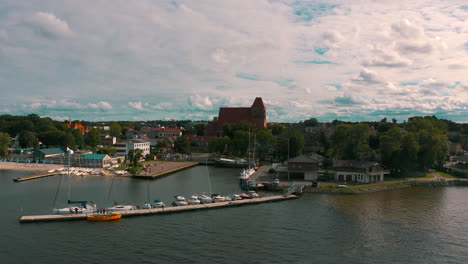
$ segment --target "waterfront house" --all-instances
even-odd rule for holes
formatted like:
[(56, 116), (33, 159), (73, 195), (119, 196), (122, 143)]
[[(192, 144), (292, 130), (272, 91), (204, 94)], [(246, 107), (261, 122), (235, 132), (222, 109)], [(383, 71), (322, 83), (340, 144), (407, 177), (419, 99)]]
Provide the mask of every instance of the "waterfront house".
[(100, 168), (107, 168), (111, 166), (112, 162), (112, 158), (106, 154), (87, 154), (83, 156), (83, 166), (87, 167)]
[(298, 174), (302, 175), (302, 176), (304, 180), (317, 180), (318, 178), (319, 171), (321, 163), (315, 159), (308, 156), (302, 155), (304, 156), (300, 156), (292, 158), (287, 161), (288, 165), (287, 169), (290, 174), (292, 173), (297, 175)]
[(384, 170), (382, 166), (378, 162), (368, 161), (346, 160), (333, 160), (333, 167), (336, 172), (335, 180), (341, 182), (351, 182), (368, 183), (379, 182), (384, 180), (384, 175), (390, 173)]

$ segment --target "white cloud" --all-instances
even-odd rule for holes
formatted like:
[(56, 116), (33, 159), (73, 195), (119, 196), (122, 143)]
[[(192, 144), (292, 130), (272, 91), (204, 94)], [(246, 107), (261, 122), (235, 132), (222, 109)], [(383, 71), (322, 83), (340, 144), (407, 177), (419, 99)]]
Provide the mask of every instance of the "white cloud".
[(103, 101), (100, 101), (102, 102), (88, 104), (88, 106), (89, 108), (104, 111), (111, 110), (113, 108), (111, 104), (107, 102)]
[(432, 78), (430, 78), (428, 79), (423, 81), (421, 84), (426, 87), (433, 88), (433, 89), (446, 87), (450, 85), (448, 82), (440, 81), (438, 81)]
[(212, 110), (213, 106), (213, 104), (209, 97), (207, 96), (194, 95), (189, 97), (189, 104), (193, 107), (202, 110)]
[(382, 83), (383, 81), (382, 77), (377, 74), (377, 73), (366, 68), (363, 68), (360, 73), (358, 77), (354, 78), (353, 81), (357, 83), (371, 84), (375, 84)]
[(70, 37), (73, 33), (69, 27), (66, 21), (60, 19), (56, 17), (53, 13), (43, 12), (37, 12), (26, 19), (28, 23), (36, 28), (44, 35), (48, 37)]
[(143, 102), (128, 102), (128, 105), (133, 108), (140, 111), (144, 111), (145, 109), (143, 105)]

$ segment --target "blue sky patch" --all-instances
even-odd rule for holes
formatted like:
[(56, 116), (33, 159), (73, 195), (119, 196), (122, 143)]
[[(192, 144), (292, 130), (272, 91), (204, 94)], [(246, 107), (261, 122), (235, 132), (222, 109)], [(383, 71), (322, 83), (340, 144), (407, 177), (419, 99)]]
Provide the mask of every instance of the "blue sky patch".
[(342, 90), (342, 85), (340, 84), (329, 84), (329, 85), (334, 87), (338, 90)]
[(468, 11), (468, 5), (464, 5), (459, 8), (462, 9), (466, 11)]
[(259, 81), (259, 77), (257, 75), (249, 74), (241, 73), (239, 73), (235, 75), (238, 78), (246, 79), (248, 80)]
[(309, 61), (297, 61), (298, 63), (313, 64), (335, 64), (334, 62), (328, 61), (316, 60), (313, 60)]
[(468, 50), (468, 42), (466, 43), (464, 43), (464, 49), (467, 50)]
[(288, 87), (295, 81), (291, 79), (281, 79), (279, 80), (272, 81), (275, 83), (279, 85), (280, 86), (284, 87)]
[(320, 55), (325, 55), (326, 52), (330, 50), (330, 48), (318, 48), (314, 49), (315, 52)]
[(408, 86), (417, 85), (420, 83), (414, 82), (401, 82), (400, 85), (403, 86)]
[(334, 101), (336, 104), (345, 105), (354, 105), (359, 103), (355, 101), (350, 97), (336, 97), (334, 100)]
[(309, 22), (315, 18), (326, 15), (331, 14), (332, 14), (332, 11), (337, 5), (325, 3), (318, 3), (300, 2), (298, 1), (292, 4), (292, 6), (294, 11), (294, 15), (297, 17), (297, 21), (300, 22)]

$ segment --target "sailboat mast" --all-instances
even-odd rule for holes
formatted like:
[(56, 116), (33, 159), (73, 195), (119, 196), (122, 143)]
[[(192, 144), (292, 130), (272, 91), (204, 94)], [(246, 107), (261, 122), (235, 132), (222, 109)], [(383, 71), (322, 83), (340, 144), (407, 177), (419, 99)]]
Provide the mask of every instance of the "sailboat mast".
[(208, 179), (209, 191), (210, 197), (212, 193), (210, 179), (210, 175), (209, 170), (207, 165), (208, 161), (208, 160), (207, 158), (206, 163), (207, 175)]
[(68, 200), (70, 200), (71, 179), (70, 174), (70, 152), (68, 152), (68, 174), (67, 172), (68, 178)]

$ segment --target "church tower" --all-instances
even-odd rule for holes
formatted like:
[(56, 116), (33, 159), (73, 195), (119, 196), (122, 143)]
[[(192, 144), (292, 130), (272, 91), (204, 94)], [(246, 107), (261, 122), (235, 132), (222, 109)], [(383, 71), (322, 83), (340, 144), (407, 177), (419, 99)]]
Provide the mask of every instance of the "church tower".
[(257, 97), (251, 107), (251, 118), (253, 122), (257, 127), (257, 129), (264, 129), (267, 127), (266, 114), (266, 108), (263, 102), (261, 97)]

